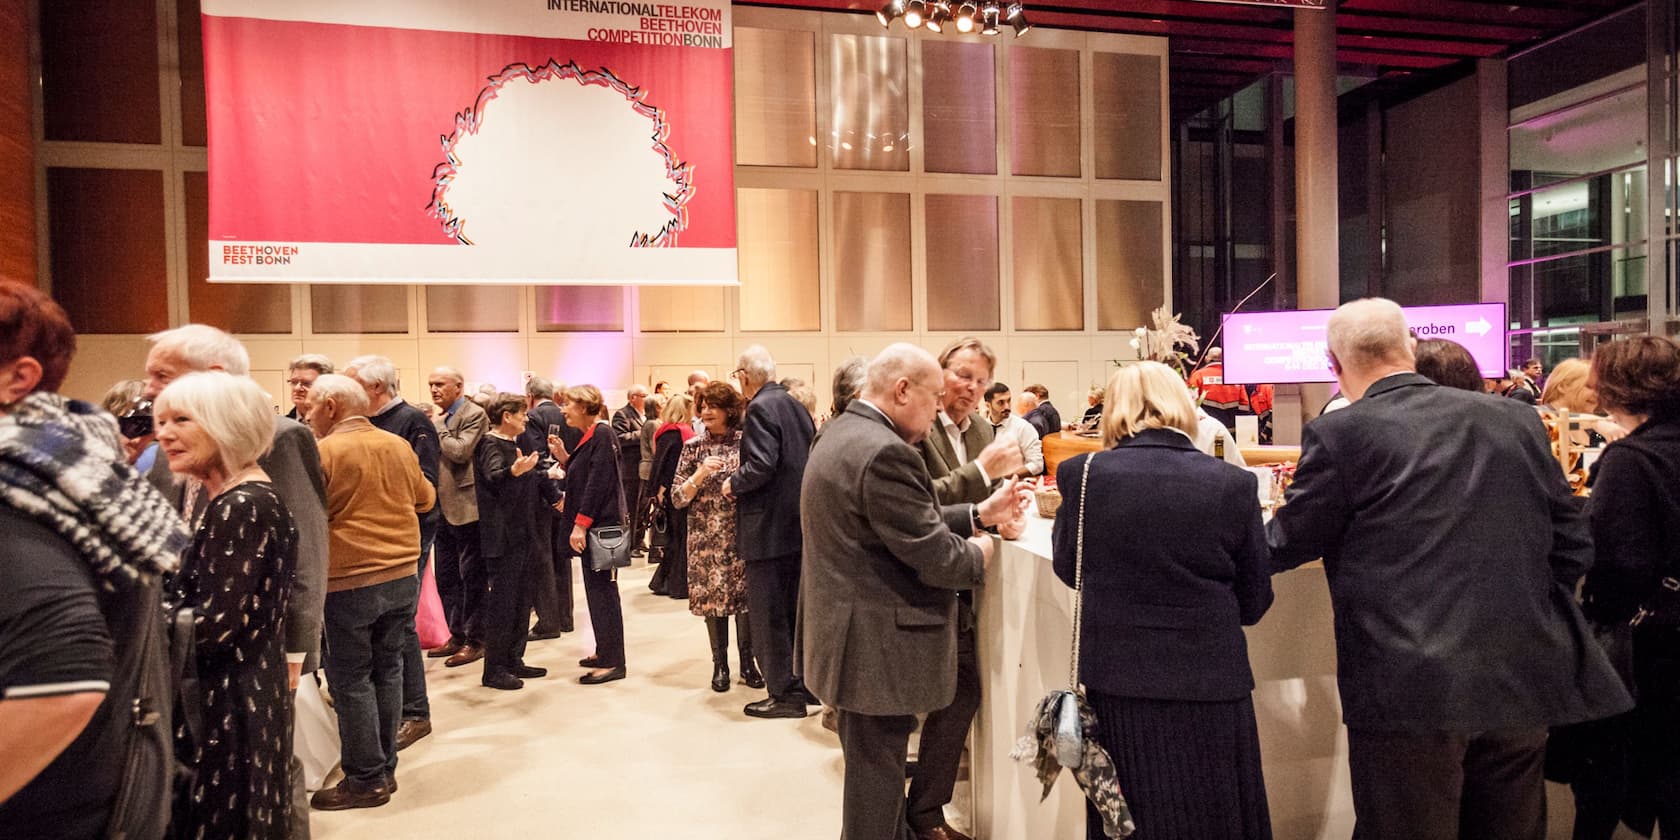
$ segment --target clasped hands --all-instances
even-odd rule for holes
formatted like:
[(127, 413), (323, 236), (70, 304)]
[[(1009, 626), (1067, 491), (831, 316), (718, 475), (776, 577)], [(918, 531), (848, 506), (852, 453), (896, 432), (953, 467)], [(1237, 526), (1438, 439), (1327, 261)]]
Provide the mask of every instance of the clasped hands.
[(1033, 502), (1032, 485), (1018, 478), (1012, 477), (1003, 482), (993, 494), (977, 505), (977, 511), (982, 525), (997, 527), (1000, 536), (1006, 539), (1017, 539), (1024, 533), (1026, 526), (1026, 512)]

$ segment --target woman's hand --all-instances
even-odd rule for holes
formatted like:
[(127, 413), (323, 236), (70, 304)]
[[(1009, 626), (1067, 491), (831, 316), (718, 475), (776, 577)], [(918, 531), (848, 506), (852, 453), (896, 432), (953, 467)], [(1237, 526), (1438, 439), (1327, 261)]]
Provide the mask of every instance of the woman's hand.
[(569, 540), (570, 545), (574, 551), (581, 553), (585, 550), (586, 544), (586, 530), (580, 525), (574, 525)]
[(532, 470), (535, 466), (539, 458), (541, 453), (537, 451), (533, 451), (517, 458), (510, 467), (512, 474), (516, 477), (522, 476)]
[(569, 461), (570, 453), (566, 451), (563, 441), (559, 436), (553, 435), (549, 435), (547, 439), (547, 444), (551, 455), (557, 460), (559, 464), (564, 465)]
[(716, 473), (724, 469), (725, 465), (724, 459), (720, 456), (710, 456), (703, 461), (701, 466), (708, 475)]
[(1628, 430), (1609, 419), (1600, 419), (1591, 427), (1609, 443), (1625, 438), (1629, 434)]

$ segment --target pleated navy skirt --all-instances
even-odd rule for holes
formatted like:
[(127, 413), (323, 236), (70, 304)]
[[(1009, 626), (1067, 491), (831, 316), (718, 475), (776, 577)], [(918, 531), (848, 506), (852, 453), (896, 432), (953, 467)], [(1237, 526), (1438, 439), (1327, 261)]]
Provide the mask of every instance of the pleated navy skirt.
[[(1098, 739), (1115, 762), (1121, 790), (1128, 802), (1137, 828), (1131, 840), (1272, 840), (1254, 709), (1251, 698), (1219, 703), (1132, 698), (1088, 692), (1098, 723)], [(1087, 802), (1088, 840), (1103, 840), (1100, 818)]]

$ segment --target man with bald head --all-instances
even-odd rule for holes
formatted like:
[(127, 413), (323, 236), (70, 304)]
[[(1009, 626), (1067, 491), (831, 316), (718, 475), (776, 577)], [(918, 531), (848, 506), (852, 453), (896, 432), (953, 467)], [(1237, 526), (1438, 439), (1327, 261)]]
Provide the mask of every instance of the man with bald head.
[(438, 504), (444, 515), (437, 534), (435, 575), (451, 636), (446, 646), (430, 651), (428, 656), (445, 658), (446, 667), (458, 667), (483, 658), (483, 629), (481, 625), (481, 606), (489, 582), (481, 554), (473, 460), (474, 451), (489, 426), (485, 409), (463, 396), (464, 376), (452, 367), (438, 367), (427, 377), (431, 399), (440, 411), (433, 419), (441, 452), (438, 474)]
[(805, 683), (823, 701), (836, 709), (844, 759), (843, 840), (900, 840), (913, 836), (906, 818), (904, 771), (909, 738), (917, 716), (950, 706), (957, 689), (957, 591), (978, 585), (993, 551), (991, 538), (981, 533), (983, 525), (1018, 523), (1031, 496), (1013, 481), (978, 504), (939, 505), (917, 447), (933, 426), (943, 391), (943, 373), (933, 356), (915, 345), (893, 344), (868, 364), (863, 393), (827, 424), (811, 450), (802, 481), (800, 516), (804, 536), (800, 618)]
[(1585, 523), (1558, 468), (1537, 413), (1518, 403), (1438, 385), (1414, 372), (1413, 345), (1403, 313), (1392, 300), (1366, 299), (1343, 305), (1328, 322), (1329, 360), (1350, 406), (1307, 423), (1295, 480), (1267, 531), (1275, 567), (1281, 571), (1323, 557), (1333, 607), (1340, 693), (1347, 733), (1357, 840), (1541, 839), (1545, 834), (1545, 800), (1541, 773), (1548, 726), (1605, 718), (1632, 706), (1620, 681), (1591, 637), (1574, 598), (1574, 586), (1593, 559)]

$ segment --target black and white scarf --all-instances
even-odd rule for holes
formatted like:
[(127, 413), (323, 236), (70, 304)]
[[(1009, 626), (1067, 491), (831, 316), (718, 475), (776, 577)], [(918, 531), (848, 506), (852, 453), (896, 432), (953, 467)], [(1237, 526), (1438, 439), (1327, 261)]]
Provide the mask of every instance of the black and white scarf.
[(0, 501), (54, 530), (75, 548), (107, 589), (121, 589), (139, 579), (174, 571), (191, 536), (167, 500), (122, 458), (115, 420), (94, 406), (47, 392), (36, 392), (11, 407), (10, 413), (0, 418)]

